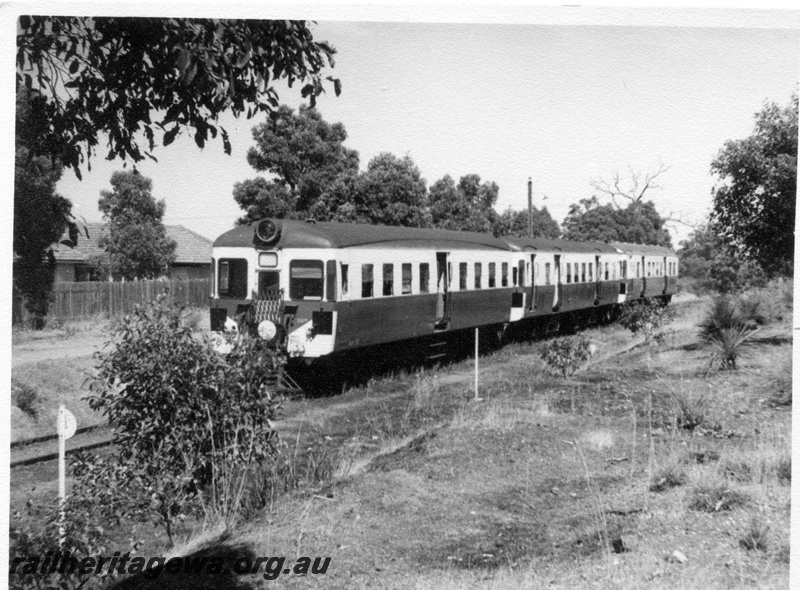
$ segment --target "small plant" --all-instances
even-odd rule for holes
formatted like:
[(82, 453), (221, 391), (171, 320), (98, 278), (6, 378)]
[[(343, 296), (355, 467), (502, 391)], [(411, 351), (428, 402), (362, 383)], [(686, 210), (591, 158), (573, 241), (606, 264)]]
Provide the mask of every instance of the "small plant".
[(743, 324), (729, 328), (722, 328), (712, 340), (716, 346), (709, 360), (708, 365), (710, 369), (729, 370), (737, 370), (737, 362), (741, 357), (743, 347), (753, 334), (754, 329), (747, 325)]
[(548, 366), (559, 373), (565, 378), (577, 371), (581, 364), (588, 360), (591, 355), (591, 344), (589, 338), (582, 334), (577, 336), (568, 336), (554, 339), (545, 344), (540, 356)]
[(779, 482), (791, 485), (791, 455), (787, 455), (778, 460), (776, 467), (776, 474)]
[(689, 508), (693, 510), (704, 512), (710, 512), (729, 511), (746, 504), (748, 498), (744, 493), (730, 487), (728, 483), (723, 480), (716, 480), (709, 483), (698, 484), (691, 492), (689, 500)]
[(669, 309), (660, 302), (652, 299), (644, 299), (626, 302), (623, 307), (620, 315), (619, 322), (622, 326), (629, 330), (635, 335), (641, 332), (645, 337), (645, 344), (650, 344), (653, 338), (654, 330), (666, 324), (672, 320), (672, 315)]
[(744, 312), (737, 305), (733, 298), (725, 295), (714, 297), (703, 321), (699, 324), (701, 340), (713, 344), (715, 348), (709, 360), (709, 369), (732, 370), (737, 370), (737, 361), (741, 355), (743, 346), (757, 328), (756, 322), (751, 316), (748, 320), (747, 314), (756, 314), (758, 305), (749, 305)]
[(38, 397), (38, 393), (36, 389), (26, 384), (14, 381), (12, 385), (12, 404), (34, 419), (38, 418), (38, 409), (37, 405)]
[(687, 477), (686, 472), (679, 464), (669, 464), (655, 472), (652, 477), (649, 489), (653, 492), (662, 492), (672, 488), (680, 486), (686, 483)]
[(710, 409), (710, 405), (708, 397), (702, 393), (691, 391), (673, 391), (671, 393), (675, 423), (678, 428), (689, 430), (693, 430), (704, 424), (707, 421)]
[(739, 541), (739, 545), (743, 548), (749, 551), (756, 550), (767, 551), (768, 547), (768, 535), (770, 527), (763, 520), (760, 516), (756, 514), (751, 517), (745, 530), (743, 535)]

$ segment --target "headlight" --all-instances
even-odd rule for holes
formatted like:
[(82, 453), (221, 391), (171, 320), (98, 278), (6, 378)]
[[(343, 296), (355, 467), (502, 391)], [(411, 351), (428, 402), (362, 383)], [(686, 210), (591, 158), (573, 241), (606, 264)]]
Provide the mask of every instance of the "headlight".
[(275, 337), (277, 333), (277, 329), (275, 325), (272, 321), (268, 320), (262, 320), (258, 325), (258, 331), (259, 337), (266, 341), (271, 341)]

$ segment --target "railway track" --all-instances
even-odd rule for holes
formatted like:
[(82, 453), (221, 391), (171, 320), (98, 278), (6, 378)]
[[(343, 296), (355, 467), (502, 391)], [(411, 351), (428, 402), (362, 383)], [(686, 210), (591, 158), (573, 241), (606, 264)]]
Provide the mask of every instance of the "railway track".
[[(58, 435), (53, 434), (19, 441), (11, 442), (11, 456), (10, 467), (13, 468), (56, 460), (58, 456)], [(66, 451), (68, 455), (83, 451), (110, 446), (114, 443), (111, 431), (106, 425), (94, 425), (79, 429), (74, 436), (66, 441)]]

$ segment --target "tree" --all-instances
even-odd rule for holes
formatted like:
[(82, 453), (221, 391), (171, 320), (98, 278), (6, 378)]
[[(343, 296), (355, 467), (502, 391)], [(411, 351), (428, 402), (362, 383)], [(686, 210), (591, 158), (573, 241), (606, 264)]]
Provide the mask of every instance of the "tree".
[(351, 221), (395, 226), (418, 227), (430, 227), (430, 217), (426, 210), (427, 202), (427, 192), (425, 180), (421, 178), (421, 173), (410, 157), (406, 156), (401, 159), (390, 153), (382, 153), (371, 160), (365, 172), (361, 173), (353, 183), (352, 200), (341, 205), (335, 214), (350, 217)]
[(135, 171), (118, 171), (113, 173), (111, 180), (113, 191), (102, 191), (98, 206), (108, 223), (109, 232), (97, 242), (109, 255), (110, 274), (115, 278), (129, 280), (155, 278), (164, 274), (175, 259), (176, 242), (167, 236), (162, 221), (166, 206), (163, 200), (157, 202), (152, 196), (152, 181)]
[(71, 202), (57, 193), (55, 187), (62, 174), (62, 164), (45, 157), (32, 157), (26, 142), (28, 138), (26, 132), (31, 117), (29, 105), (31, 93), (24, 88), (17, 93), (16, 125), (13, 248), (14, 252), (13, 283), (23, 296), (26, 308), (32, 317), (33, 328), (41, 329), (44, 325), (44, 319), (48, 311), (55, 274), (55, 260), (51, 246), (60, 240), (68, 228), (70, 237), (65, 241), (65, 245), (74, 245), (78, 238), (78, 228), (70, 216)]
[(235, 200), (246, 212), (243, 222), (269, 217), (305, 217), (321, 196), (338, 177), (355, 177), (358, 173), (359, 160), (357, 151), (345, 147), (343, 143), (348, 136), (342, 123), (328, 124), (316, 109), (301, 106), (297, 114), (289, 106), (281, 105), (269, 120), (253, 128), (253, 135), (256, 145), (248, 150), (247, 159), (251, 166), (259, 172), (269, 172), (276, 176), (274, 180), (267, 180), (261, 177), (236, 184), (233, 192)]
[(629, 177), (623, 178), (618, 170), (613, 171), (613, 180), (609, 181), (602, 178), (596, 179), (591, 182), (591, 186), (598, 192), (610, 198), (614, 207), (621, 209), (620, 201), (629, 203), (643, 202), (644, 195), (649, 191), (663, 188), (656, 180), (671, 168), (660, 162), (655, 171), (649, 170), (643, 173), (635, 170), (629, 166)]
[[(523, 210), (515, 211), (509, 208), (498, 217), (493, 230), (496, 235), (509, 235), (521, 237), (528, 236), (528, 214), (527, 210)], [(561, 230), (559, 225), (551, 216), (546, 206), (541, 209), (534, 207), (532, 208), (533, 228), (533, 237), (541, 237), (555, 239), (561, 237)]]
[(652, 201), (643, 202), (635, 199), (624, 209), (616, 207), (612, 204), (600, 205), (597, 196), (588, 199), (583, 199), (571, 206), (563, 225), (565, 238), (571, 240), (615, 241), (664, 246), (671, 247), (671, 239), (668, 231), (664, 226), (664, 219), (658, 214)]
[[(169, 145), (182, 130), (192, 130), (196, 144), (202, 148), (210, 135), (215, 138), (218, 132), (214, 124), (221, 112), (229, 110), (235, 115), (273, 112), (279, 104), (274, 82), (285, 77), (290, 87), (296, 81), (305, 82), (300, 93), (312, 101), (323, 92), (322, 71), (326, 64), (332, 67), (335, 49), (325, 42), (314, 41), (308, 21), (190, 19), (186, 18), (109, 18), (22, 16), (18, 19), (16, 87), (36, 88), (41, 94), (32, 107), (31, 154), (55, 156), (80, 176), (80, 165), (94, 154), (100, 133), (108, 137), (109, 159), (118, 157), (136, 162), (153, 155), (156, 133), (163, 133), (163, 145)], [(226, 154), (231, 149), (227, 130), (219, 128)], [(340, 82), (330, 77), (337, 95), (340, 91)], [(140, 133), (147, 139), (146, 148), (139, 147)]]
[(714, 201), (711, 218), (718, 228), (721, 236), (737, 254), (758, 264), (769, 274), (791, 274), (793, 270), (795, 207), (797, 193), (798, 95), (794, 93), (788, 105), (782, 108), (774, 103), (767, 103), (755, 117), (756, 122), (753, 134), (745, 139), (728, 141), (711, 164), (711, 172), (720, 178), (712, 193)]
[(429, 210), (433, 227), (452, 230), (483, 232), (490, 232), (497, 221), (498, 216), (494, 208), (499, 192), (499, 188), (495, 182), (480, 182), (480, 176), (476, 174), (469, 174), (461, 177), (457, 186), (449, 175), (435, 182), (431, 187), (429, 193)]

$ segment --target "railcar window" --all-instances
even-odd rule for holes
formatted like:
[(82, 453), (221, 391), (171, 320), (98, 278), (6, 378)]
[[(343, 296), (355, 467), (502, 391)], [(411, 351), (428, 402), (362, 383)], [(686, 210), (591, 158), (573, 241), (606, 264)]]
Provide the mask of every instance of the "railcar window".
[(215, 296), (214, 290), (216, 285), (216, 260), (212, 257), (211, 266), (211, 297)]
[(567, 263), (566, 266), (566, 280), (567, 284), (572, 282), (571, 263)]
[(324, 283), (323, 274), (323, 262), (319, 260), (292, 260), (290, 263), (290, 298), (294, 300), (313, 299), (311, 300), (322, 299)]
[(501, 268), (501, 286), (503, 287), (507, 287), (508, 285), (508, 264), (507, 262), (503, 262)]
[(337, 279), (336, 275), (337, 267), (335, 260), (328, 260), (326, 263), (326, 299), (329, 301), (336, 301), (336, 291)]
[(512, 283), (515, 288), (518, 284), (518, 268), (516, 267), (512, 267)]
[(361, 298), (368, 298), (373, 297), (373, 285), (374, 281), (373, 272), (373, 264), (362, 264), (362, 289)]
[(467, 290), (467, 262), (463, 262), (459, 264), (459, 290)]
[(493, 289), (496, 285), (495, 275), (496, 273), (496, 263), (492, 262), (493, 263), (489, 263), (488, 272), (489, 272), (488, 279), (488, 287)]
[(248, 294), (247, 291), (247, 261), (244, 259), (221, 259), (219, 263), (219, 278), (218, 291), (220, 297), (229, 298), (246, 298)]
[(403, 263), (401, 268), (402, 270), (402, 294), (410, 294), (412, 291), (412, 265), (409, 263)]
[(593, 271), (594, 263), (589, 263), (588, 266), (588, 276), (589, 282), (593, 282)]
[(474, 263), (474, 285), (475, 289), (482, 289), (482, 263)]
[(581, 263), (581, 282), (586, 282), (586, 263)]
[(389, 296), (393, 295), (393, 264), (383, 264), (383, 287), (382, 294), (385, 296)]
[(518, 264), (517, 277), (516, 275), (515, 286), (517, 283), (520, 287), (524, 287), (526, 285), (525, 270), (525, 265), (524, 261), (520, 260)]
[(348, 277), (349, 265), (347, 264), (340, 264), (341, 276), (341, 292), (342, 296), (347, 295), (349, 291), (349, 275)]
[(606, 261), (604, 271), (604, 276), (605, 280), (609, 280), (609, 263), (607, 262)]
[(549, 263), (545, 263), (545, 285), (548, 285), (547, 286), (551, 285), (551, 274), (550, 276), (551, 268), (551, 263), (547, 262)]
[(420, 293), (429, 293), (429, 276), (430, 278), (429, 263), (421, 263), (419, 267), (420, 275)]

